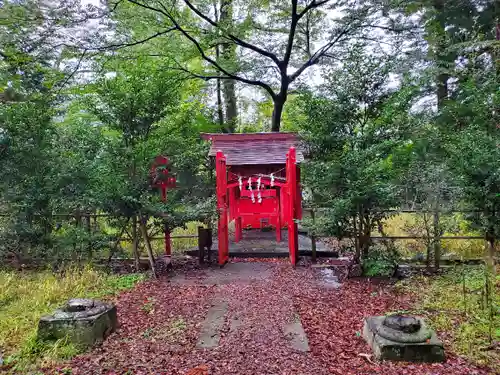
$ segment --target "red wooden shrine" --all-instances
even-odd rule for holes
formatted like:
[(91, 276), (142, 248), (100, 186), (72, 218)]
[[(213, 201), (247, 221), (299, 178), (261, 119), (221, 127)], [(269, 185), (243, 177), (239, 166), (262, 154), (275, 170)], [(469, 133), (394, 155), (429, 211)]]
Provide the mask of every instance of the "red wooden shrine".
[[(152, 164), (150, 169), (150, 173), (151, 183), (153, 187), (161, 190), (162, 201), (165, 202), (167, 201), (167, 189), (171, 189), (176, 187), (176, 177), (171, 174), (170, 168), (170, 164), (168, 158), (160, 155), (155, 158)], [(165, 253), (167, 256), (171, 256), (171, 247), (170, 228), (165, 224), (164, 231), (164, 239)]]
[(243, 134), (202, 134), (203, 139), (211, 141), (210, 156), (215, 157), (217, 206), (219, 214), (218, 227), (219, 265), (225, 264), (229, 257), (229, 243), (228, 226), (233, 220), (235, 224), (235, 243), (242, 239), (243, 228), (258, 228), (271, 227), (275, 229), (277, 242), (282, 240), (281, 232), (284, 227), (288, 229), (289, 250), (291, 263), (295, 266), (298, 256), (298, 234), (296, 220), (302, 217), (301, 203), (300, 170), (297, 164), (303, 161), (303, 154), (297, 147), (298, 139), (295, 133), (247, 133)]

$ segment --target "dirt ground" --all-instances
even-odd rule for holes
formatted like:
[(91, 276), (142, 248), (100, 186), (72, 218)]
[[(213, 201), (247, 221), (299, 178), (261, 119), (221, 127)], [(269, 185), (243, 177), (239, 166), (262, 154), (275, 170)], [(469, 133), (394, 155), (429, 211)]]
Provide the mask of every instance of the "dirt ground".
[(402, 309), (409, 303), (406, 297), (396, 295), (389, 284), (371, 284), (368, 280), (346, 281), (340, 284), (319, 268), (303, 267), (292, 268), (287, 260), (269, 260), (262, 262), (233, 260), (225, 268), (212, 267), (198, 269), (194, 266), (176, 269), (168, 278), (141, 283), (133, 290), (120, 295), (116, 300), (121, 327), (105, 341), (103, 345), (62, 365), (54, 372), (77, 374), (180, 374), (196, 375), (217, 374), (251, 374), (264, 375), (299, 374), (386, 375), (487, 374), (492, 372), (469, 365), (465, 360), (447, 352), (447, 361), (442, 364), (379, 363), (372, 360), (369, 348), (360, 336), (363, 317)]

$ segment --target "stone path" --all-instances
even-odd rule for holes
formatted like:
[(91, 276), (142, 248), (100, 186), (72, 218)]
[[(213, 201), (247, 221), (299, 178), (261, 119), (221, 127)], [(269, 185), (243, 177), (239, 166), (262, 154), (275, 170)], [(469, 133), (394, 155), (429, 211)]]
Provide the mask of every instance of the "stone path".
[[(284, 342), (289, 349), (298, 352), (309, 352), (308, 340), (299, 316), (293, 305), (291, 295), (279, 293), (268, 287), (272, 282), (275, 265), (263, 263), (245, 262), (237, 263), (228, 263), (224, 268), (214, 267), (205, 269), (199, 273), (191, 274), (179, 273), (168, 281), (177, 285), (196, 285), (215, 286), (216, 290), (210, 307), (203, 322), (197, 346), (200, 349), (215, 349), (220, 345), (229, 345), (233, 347), (243, 341), (254, 345), (255, 343)], [(235, 284), (239, 286), (239, 290), (234, 289)], [(258, 298), (253, 297), (257, 292)], [(277, 305), (280, 311), (276, 311)]]
[(273, 266), (265, 263), (249, 262), (241, 262), (235, 263), (231, 262), (221, 268), (215, 265), (201, 270), (195, 270), (194, 272), (174, 271), (172, 276), (168, 281), (175, 284), (188, 285), (204, 285), (208, 286), (212, 285), (233, 284), (248, 284), (252, 282), (268, 281), (272, 275)]

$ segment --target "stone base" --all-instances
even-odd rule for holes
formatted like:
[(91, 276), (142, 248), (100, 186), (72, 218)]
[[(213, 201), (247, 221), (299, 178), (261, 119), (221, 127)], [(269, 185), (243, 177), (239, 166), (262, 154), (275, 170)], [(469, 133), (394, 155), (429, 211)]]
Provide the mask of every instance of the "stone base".
[(446, 359), (442, 343), (438, 339), (434, 331), (431, 336), (426, 342), (418, 343), (406, 343), (389, 340), (381, 336), (377, 333), (385, 318), (384, 316), (373, 316), (365, 319), (363, 330), (363, 336), (372, 349), (375, 358), (381, 360), (405, 361), (412, 362), (442, 362)]
[(103, 304), (102, 312), (95, 315), (87, 316), (78, 316), (78, 313), (72, 315), (59, 312), (52, 315), (42, 317), (39, 322), (38, 329), (38, 338), (42, 340), (56, 340), (66, 338), (80, 350), (85, 350), (92, 346), (97, 342), (101, 342), (110, 334), (116, 330), (118, 324), (116, 307), (111, 305)]

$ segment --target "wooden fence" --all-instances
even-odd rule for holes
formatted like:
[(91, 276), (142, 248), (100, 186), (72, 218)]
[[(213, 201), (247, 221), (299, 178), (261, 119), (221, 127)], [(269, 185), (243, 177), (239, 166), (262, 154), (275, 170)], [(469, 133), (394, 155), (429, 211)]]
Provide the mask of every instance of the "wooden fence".
[[(47, 218), (54, 222), (58, 222), (58, 219), (64, 221), (73, 221), (84, 228), (90, 233), (97, 233), (101, 230), (97, 224), (98, 219), (121, 219), (125, 221), (130, 218), (101, 213), (88, 213), (68, 214), (54, 213)], [(470, 235), (472, 236), (456, 235), (441, 235), (436, 237), (431, 235), (415, 235), (395, 236), (388, 235), (384, 236), (369, 236), (373, 241), (396, 240), (428, 240), (432, 241), (451, 240), (484, 240), (484, 236)], [(124, 226), (119, 234), (116, 237), (110, 236), (113, 243), (134, 241), (133, 233), (129, 233)], [(317, 240), (325, 237), (332, 237), (327, 235), (311, 235), (306, 232), (301, 232), (311, 238), (311, 248), (313, 255), (316, 251), (316, 244)], [(420, 214), (427, 213), (434, 213), (434, 211), (422, 210), (403, 210), (391, 210), (383, 211), (395, 214), (402, 213)], [(149, 240), (158, 241), (165, 239), (163, 235), (159, 236), (162, 230), (157, 228), (149, 230)], [(311, 219), (314, 220), (316, 215), (326, 208), (318, 208), (304, 207), (302, 211), (307, 212), (311, 215)], [(171, 240), (180, 239), (198, 239), (198, 233), (193, 234), (171, 235)], [(464, 213), (473, 213), (474, 211), (457, 210), (439, 211), (439, 219), (443, 214)], [(8, 217), (8, 215), (0, 213), (0, 217)], [(158, 220), (162, 217), (156, 217)], [(357, 239), (353, 237), (349, 239)], [(129, 236), (122, 236), (125, 234)]]

